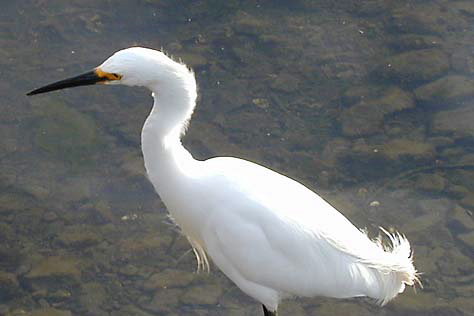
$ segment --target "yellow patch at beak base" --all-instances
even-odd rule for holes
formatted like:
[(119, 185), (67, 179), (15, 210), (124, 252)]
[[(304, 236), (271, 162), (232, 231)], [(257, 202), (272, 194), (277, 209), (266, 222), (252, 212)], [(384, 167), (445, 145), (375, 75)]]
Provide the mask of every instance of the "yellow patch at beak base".
[[(119, 80), (123, 77), (121, 75), (114, 73), (109, 73), (102, 70), (98, 67), (93, 71), (97, 74), (98, 77), (103, 78), (109, 81), (112, 81)], [(103, 82), (106, 83), (106, 81)]]

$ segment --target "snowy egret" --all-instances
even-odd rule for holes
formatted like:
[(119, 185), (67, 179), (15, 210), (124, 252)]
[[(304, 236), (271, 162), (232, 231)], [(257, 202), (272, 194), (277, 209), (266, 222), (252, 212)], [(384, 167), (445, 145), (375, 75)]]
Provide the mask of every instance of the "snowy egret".
[(380, 239), (372, 240), (317, 194), (290, 178), (252, 162), (232, 157), (218, 157), (198, 162), (182, 145), (181, 140), (196, 104), (197, 91), (194, 73), (183, 64), (176, 62), (160, 51), (138, 47), (131, 47), (117, 52), (92, 71), (36, 89), (27, 95), (32, 95), (70, 87), (100, 83), (147, 87), (153, 92), (154, 104), (142, 130), (142, 148), (146, 170), (151, 182), (172, 216), (192, 245), (200, 269), (210, 270), (207, 255), (239, 288), (262, 304), (265, 315), (275, 315), (281, 299), (294, 296), (324, 296), (338, 298), (368, 296), (383, 305), (403, 291), (406, 285), (414, 285), (418, 280), (409, 242), (402, 234), (383, 231), (390, 241), (390, 246), (384, 245)]

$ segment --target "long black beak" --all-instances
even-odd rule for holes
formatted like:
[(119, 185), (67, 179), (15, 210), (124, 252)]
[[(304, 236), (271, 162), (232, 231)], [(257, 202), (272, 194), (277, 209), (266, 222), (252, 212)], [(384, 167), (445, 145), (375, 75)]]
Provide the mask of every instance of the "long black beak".
[(59, 81), (34, 90), (26, 94), (29, 96), (48, 92), (62, 89), (67, 88), (80, 86), (91, 85), (109, 80), (106, 76), (99, 76), (98, 72), (97, 70), (93, 70), (77, 76)]

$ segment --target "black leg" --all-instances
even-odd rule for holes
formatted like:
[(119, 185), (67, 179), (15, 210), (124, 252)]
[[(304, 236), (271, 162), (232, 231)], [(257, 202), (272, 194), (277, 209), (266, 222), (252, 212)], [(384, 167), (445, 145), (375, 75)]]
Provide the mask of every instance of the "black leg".
[(276, 311), (274, 312), (267, 311), (269, 310), (264, 306), (266, 305), (262, 305), (264, 313), (264, 316), (277, 316), (277, 312)]

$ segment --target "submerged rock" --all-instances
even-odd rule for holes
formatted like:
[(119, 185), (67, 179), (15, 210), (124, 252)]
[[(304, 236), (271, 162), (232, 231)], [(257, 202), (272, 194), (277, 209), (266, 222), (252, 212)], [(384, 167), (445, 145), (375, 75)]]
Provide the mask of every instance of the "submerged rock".
[[(313, 313), (308, 313), (308, 315), (319, 315), (321, 316), (338, 315), (365, 316), (371, 313), (367, 309), (360, 305), (355, 303), (349, 302), (339, 302), (335, 303), (330, 301), (331, 302), (324, 303), (320, 306), (315, 309)], [(306, 313), (301, 315), (307, 315)]]
[(401, 89), (397, 87), (392, 87), (387, 89), (383, 95), (377, 100), (379, 104), (380, 110), (383, 111), (384, 115), (408, 109), (414, 107), (415, 103), (412, 94)]
[(48, 296), (48, 301), (56, 302), (60, 302), (70, 298), (72, 295), (73, 294), (69, 291), (64, 289), (59, 289), (51, 293), (48, 293), (47, 298)]
[(443, 219), (443, 214), (434, 212), (419, 216), (411, 220), (401, 227), (400, 230), (405, 234), (411, 234), (415, 235), (421, 231), (427, 231), (431, 229), (440, 223)]
[[(398, 296), (396, 301), (397, 303), (397, 310), (404, 310), (409, 312), (400, 314), (405, 315), (415, 315), (419, 313), (409, 311), (425, 311), (431, 308), (435, 308), (441, 305), (446, 304), (446, 301), (427, 291), (417, 291), (415, 294), (415, 291), (405, 291), (403, 294)], [(421, 315), (433, 315), (430, 311), (426, 314), (421, 313)], [(446, 314), (438, 314), (438, 316), (444, 315)]]
[(94, 189), (94, 185), (96, 180), (91, 177), (83, 176), (69, 176), (60, 183), (58, 183), (57, 190), (57, 194), (69, 202), (76, 201), (85, 200), (89, 198), (93, 195)]
[(264, 98), (254, 98), (253, 100), (252, 98), (252, 103), (259, 108), (264, 109), (266, 109), (270, 107), (270, 101), (268, 99)]
[(474, 72), (474, 55), (469, 47), (461, 47), (451, 53), (451, 62), (453, 70), (457, 73), (460, 74), (472, 75)]
[(140, 238), (126, 239), (119, 242), (120, 252), (124, 257), (129, 258), (141, 258), (150, 256), (150, 254), (159, 254), (164, 252), (164, 251), (169, 245), (172, 239), (170, 236), (162, 234), (151, 233), (145, 235)]
[[(284, 315), (299, 316), (303, 316), (307, 315), (307, 314), (301, 304), (297, 302), (291, 301), (285, 301), (285, 303), (280, 305), (282, 306), (278, 308), (278, 314)], [(351, 314), (351, 316), (353, 315), (355, 314)], [(319, 315), (319, 314), (320, 313), (316, 314)]]
[(423, 82), (432, 80), (442, 75), (450, 69), (450, 61), (448, 55), (439, 49), (424, 49), (406, 52), (388, 57), (382, 63), (377, 69), (377, 71), (383, 78), (394, 79), (403, 82)]
[(451, 105), (464, 99), (474, 96), (474, 79), (458, 75), (449, 75), (419, 87), (414, 91), (416, 99), (423, 102), (440, 105)]
[(474, 209), (474, 196), (471, 194), (467, 195), (460, 201), (460, 204), (469, 209)]
[(463, 234), (461, 234), (457, 236), (465, 245), (466, 246), (472, 249), (473, 247), (474, 249), (474, 231), (471, 231), (471, 232)]
[(339, 158), (344, 157), (349, 150), (350, 152), (351, 142), (343, 138), (335, 138), (326, 144), (326, 145), (321, 155), (322, 160), (323, 160), (327, 163), (332, 165), (336, 165)]
[(101, 239), (99, 235), (91, 230), (92, 229), (82, 225), (75, 226), (69, 227), (64, 231), (60, 233), (57, 239), (61, 244), (67, 247), (87, 247), (99, 243)]
[(178, 287), (187, 286), (194, 279), (195, 275), (189, 272), (173, 269), (166, 269), (158, 273), (154, 274), (147, 280), (143, 284), (143, 289), (148, 290), (154, 290), (163, 288)]
[(35, 145), (51, 155), (59, 159), (74, 163), (83, 163), (90, 158), (89, 155), (102, 149), (103, 143), (98, 135), (98, 129), (94, 120), (88, 116), (58, 101), (50, 101), (39, 109), (35, 109), (38, 116), (37, 120), (33, 124)]
[(42, 219), (46, 222), (52, 222), (58, 219), (59, 218), (57, 214), (55, 212), (51, 211), (48, 211), (43, 214)]
[(440, 111), (435, 114), (431, 125), (433, 133), (453, 133), (458, 136), (470, 136), (474, 135), (474, 104), (470, 104), (470, 105), (460, 108), (452, 110)]
[(298, 90), (298, 77), (294, 75), (287, 73), (283, 73), (276, 75), (273, 79), (270, 84), (271, 88), (282, 92), (289, 93), (294, 92)]
[(75, 260), (71, 258), (59, 256), (52, 256), (43, 259), (26, 274), (25, 277), (30, 280), (41, 278), (70, 277), (76, 279), (80, 276), (80, 271)]
[(464, 19), (460, 19), (458, 15), (451, 10), (446, 9), (446, 5), (440, 5), (430, 2), (412, 2), (405, 5), (399, 6), (393, 11), (391, 16), (388, 20), (391, 24), (388, 26), (398, 33), (431, 34), (443, 34), (443, 33), (455, 30), (461, 30), (469, 27), (469, 23)]
[(439, 175), (435, 174), (420, 174), (416, 180), (415, 186), (420, 189), (424, 191), (426, 191), (434, 193), (438, 193), (444, 190), (447, 182), (445, 178)]
[(194, 69), (194, 68), (198, 68), (204, 66), (208, 64), (208, 60), (202, 55), (201, 54), (189, 53), (180, 53), (179, 55), (180, 57), (186, 65), (188, 65)]
[(393, 48), (401, 51), (416, 50), (423, 49), (439, 47), (442, 42), (442, 39), (436, 36), (425, 35), (413, 34), (406, 34), (395, 38), (390, 44)]
[[(466, 273), (470, 273), (474, 272), (474, 263), (471, 258), (462, 253), (460, 247), (452, 247), (445, 250), (444, 255), (440, 257), (437, 263), (442, 275), (447, 276), (454, 277), (458, 277)], [(464, 240), (462, 239), (460, 240), (464, 243), (471, 249), (474, 245), (474, 232), (466, 234)], [(460, 238), (461, 234), (457, 237)]]
[(50, 189), (48, 187), (41, 184), (31, 182), (27, 182), (22, 184), (22, 190), (30, 194), (35, 198), (39, 200), (43, 200), (47, 198), (48, 197), (50, 193)]
[(19, 284), (15, 275), (14, 274), (0, 271), (0, 302), (4, 302), (18, 295), (21, 291)]
[(89, 312), (96, 313), (101, 310), (98, 308), (105, 302), (107, 298), (107, 294), (104, 286), (99, 283), (95, 282), (90, 282), (88, 283), (82, 284), (82, 293), (80, 297), (80, 302)]
[(382, 131), (384, 119), (386, 115), (414, 107), (415, 103), (411, 94), (396, 87), (388, 88), (381, 97), (375, 99), (365, 100), (343, 111), (341, 115), (342, 133), (347, 136), (353, 136), (370, 135)]
[(133, 278), (137, 277), (144, 278), (149, 276), (150, 272), (146, 267), (140, 267), (133, 264), (127, 264), (119, 269), (119, 271), (118, 271), (120, 274), (129, 278)]
[(250, 35), (260, 37), (268, 32), (273, 33), (271, 27), (271, 23), (265, 19), (258, 17), (252, 15), (243, 11), (239, 11), (236, 15), (232, 24), (233, 30), (237, 33)]
[(214, 305), (218, 303), (219, 299), (223, 292), (222, 288), (217, 284), (204, 284), (200, 285), (196, 285), (189, 288), (186, 291), (180, 298), (180, 302), (184, 304), (203, 304)]
[(5, 190), (0, 194), (0, 203), (1, 207), (0, 210), (0, 214), (4, 214), (14, 212), (22, 212), (30, 208), (34, 203), (32, 198), (27, 194), (19, 192), (9, 192)]
[(448, 215), (448, 226), (454, 230), (462, 232), (466, 232), (469, 231), (474, 230), (474, 219), (471, 214), (470, 216), (467, 210), (458, 205), (453, 208), (453, 210)]
[(470, 1), (457, 1), (453, 3), (452, 2), (452, 7), (462, 13), (470, 17), (474, 17), (474, 2)]
[(148, 311), (143, 310), (138, 307), (134, 305), (127, 305), (117, 311), (114, 311), (113, 314), (115, 316), (132, 316), (130, 315), (137, 316), (151, 316), (155, 315), (147, 312)]
[(470, 194), (470, 190), (464, 186), (462, 185), (458, 185), (450, 183), (448, 187), (446, 189), (446, 193), (447, 193), (457, 199), (461, 199)]
[(434, 146), (431, 144), (423, 142), (418, 142), (413, 140), (405, 139), (395, 139), (384, 144), (379, 148), (379, 152), (389, 158), (393, 160), (397, 160), (404, 156), (410, 157), (416, 160), (420, 160), (429, 159), (434, 156)]
[(179, 296), (183, 291), (179, 289), (161, 289), (156, 291), (152, 299), (148, 302), (139, 304), (145, 309), (153, 312), (158, 313), (168, 312), (174, 310), (178, 306), (179, 302)]
[(13, 248), (9, 247), (5, 241), (13, 238), (17, 236), (9, 226), (10, 225), (4, 225), (0, 224), (0, 229), (5, 229), (11, 230), (8, 232), (0, 231), (0, 237), (4, 244), (0, 244), (0, 270), (5, 271), (15, 269), (17, 274), (23, 265), (21, 263), (23, 260), (23, 254), (21, 253), (19, 248)]
[(357, 136), (370, 135), (382, 131), (382, 124), (384, 116), (382, 112), (375, 110), (376, 106), (372, 103), (367, 104), (363, 103), (355, 106), (349, 109), (342, 112), (341, 117), (342, 133), (347, 136)]
[(67, 310), (55, 309), (57, 308), (47, 307), (49, 308), (44, 308), (35, 310), (25, 314), (23, 315), (27, 316), (70, 316), (74, 315), (69, 311)]
[(6, 315), (8, 313), (9, 309), (10, 309), (8, 305), (4, 304), (0, 304), (0, 315)]
[(350, 106), (357, 103), (367, 100), (376, 99), (380, 97), (383, 92), (383, 87), (376, 85), (371, 85), (367, 84), (363, 85), (352, 86), (345, 91), (342, 96), (342, 101), (345, 106)]

